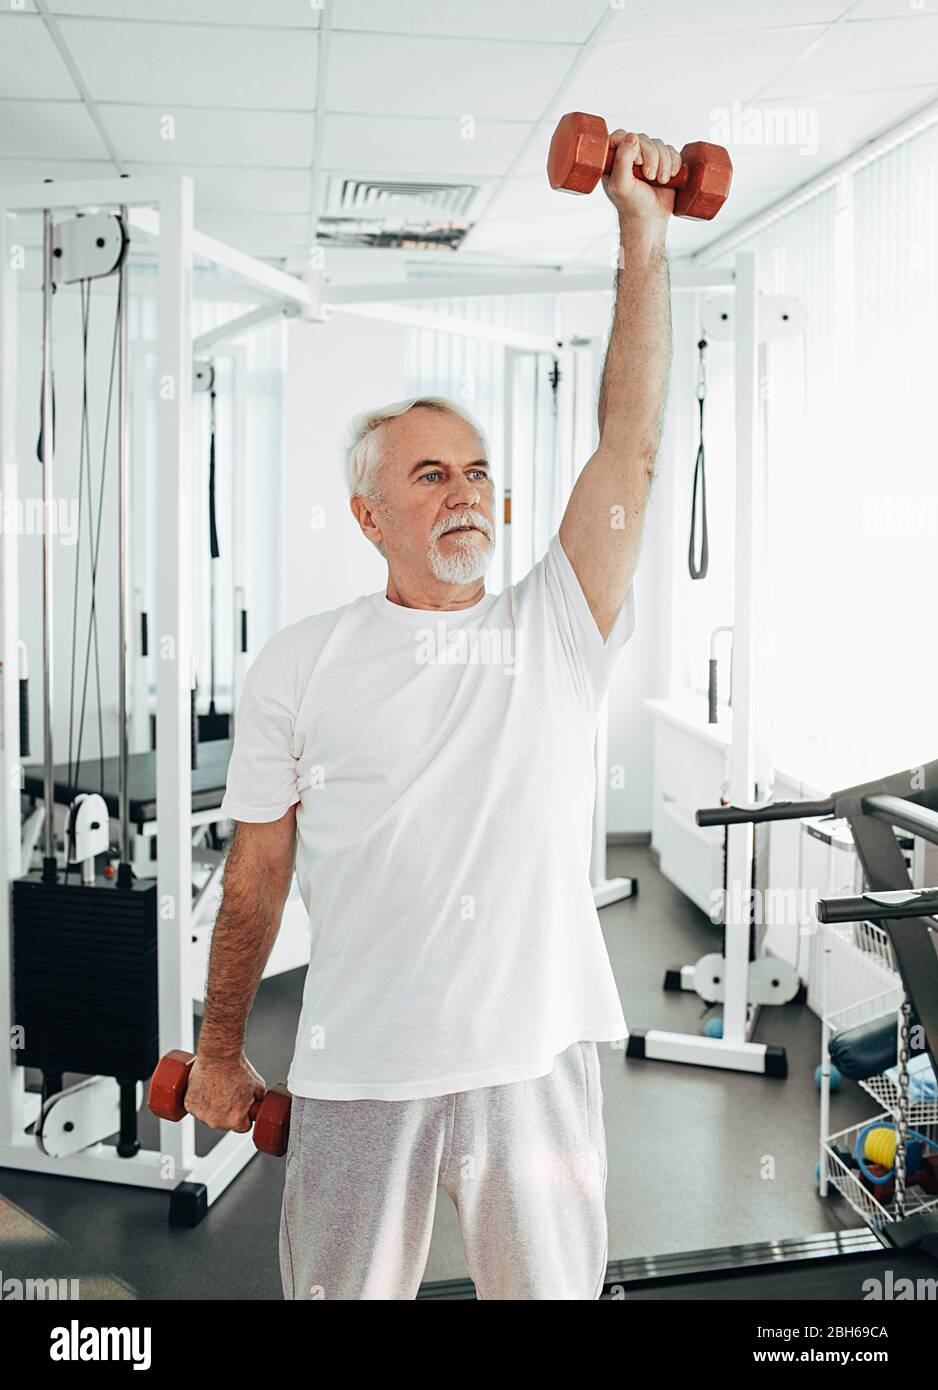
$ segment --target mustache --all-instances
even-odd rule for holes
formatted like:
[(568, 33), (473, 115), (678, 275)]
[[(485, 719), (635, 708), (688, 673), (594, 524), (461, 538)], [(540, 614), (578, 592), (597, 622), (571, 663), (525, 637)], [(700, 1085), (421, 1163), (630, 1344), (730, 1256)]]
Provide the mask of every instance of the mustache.
[(490, 540), (494, 540), (494, 527), (485, 516), (474, 511), (466, 511), (438, 523), (431, 533), (431, 542), (436, 541), (441, 536), (447, 532), (465, 527), (473, 527), (479, 530)]

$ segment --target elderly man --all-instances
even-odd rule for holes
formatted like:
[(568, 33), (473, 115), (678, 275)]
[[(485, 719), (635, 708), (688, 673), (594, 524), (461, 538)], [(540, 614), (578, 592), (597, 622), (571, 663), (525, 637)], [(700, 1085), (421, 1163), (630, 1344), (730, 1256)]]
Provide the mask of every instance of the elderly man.
[(388, 561), (387, 589), (291, 625), (269, 640), (246, 676), (223, 809), (237, 823), (211, 948), (205, 1012), (186, 1100), (188, 1110), (216, 1129), (246, 1130), (248, 1108), (264, 1083), (242, 1053), (246, 1022), (295, 871), (310, 920), (310, 961), (288, 1085), (294, 1099), (280, 1230), (280, 1268), (287, 1299), (414, 1299), (425, 1267), (439, 1186), (457, 1207), (467, 1266), (482, 1299), (596, 1299), (601, 1294), (607, 1258), (605, 1138), (597, 1043), (628, 1036), (589, 884), (594, 728), (619, 652), (633, 630), (632, 582), (660, 432), (671, 348), (666, 228), (674, 194), (632, 175), (636, 163), (663, 185), (681, 166), (677, 151), (657, 139), (616, 130), (614, 164), (603, 185), (618, 214), (621, 242), (614, 317), (599, 394), (599, 447), (582, 469), (549, 550), (524, 578), (495, 596), (484, 591), (495, 542), (493, 477), (482, 432), (459, 407), (432, 396), (365, 413), (357, 422), (347, 460), (351, 507), (363, 534)]

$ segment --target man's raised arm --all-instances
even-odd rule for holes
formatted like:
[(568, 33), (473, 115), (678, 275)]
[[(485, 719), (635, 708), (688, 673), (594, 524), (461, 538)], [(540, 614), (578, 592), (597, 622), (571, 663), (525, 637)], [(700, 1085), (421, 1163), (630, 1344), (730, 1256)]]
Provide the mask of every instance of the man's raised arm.
[(613, 167), (602, 183), (618, 212), (620, 245), (613, 322), (599, 390), (599, 445), (578, 477), (561, 522), (559, 540), (574, 569), (602, 637), (606, 641), (631, 585), (638, 559), (642, 529), (659, 444), (671, 353), (670, 298), (665, 235), (674, 199), (674, 191), (648, 184), (633, 174), (632, 165), (642, 163), (645, 173), (665, 184), (681, 166), (680, 154), (665, 142), (617, 130), (609, 138), (616, 152)]

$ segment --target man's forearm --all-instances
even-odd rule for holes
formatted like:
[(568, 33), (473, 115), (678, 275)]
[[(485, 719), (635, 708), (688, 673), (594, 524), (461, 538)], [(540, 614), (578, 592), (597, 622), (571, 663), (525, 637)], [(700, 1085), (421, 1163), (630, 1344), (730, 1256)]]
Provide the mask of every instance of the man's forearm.
[(240, 862), (237, 835), (226, 862), (223, 900), (216, 919), (211, 944), (203, 1019), (198, 1042), (198, 1055), (208, 1060), (226, 1060), (238, 1056), (242, 1051), (247, 1021), (260, 979), (278, 933), (289, 884), (284, 885), (275, 880), (267, 882), (253, 871), (250, 862)]
[(658, 450), (671, 356), (670, 293), (664, 222), (659, 227), (636, 219), (620, 219), (620, 257), (617, 275), (614, 317), (601, 380), (598, 413), (601, 446), (625, 457), (639, 457), (651, 468)]

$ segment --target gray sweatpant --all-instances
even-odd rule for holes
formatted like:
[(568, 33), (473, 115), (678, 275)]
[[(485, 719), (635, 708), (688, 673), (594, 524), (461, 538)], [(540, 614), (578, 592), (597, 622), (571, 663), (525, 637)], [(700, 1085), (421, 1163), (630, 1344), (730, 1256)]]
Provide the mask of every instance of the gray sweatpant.
[(286, 1300), (411, 1300), (416, 1297), (428, 1255), (438, 1186), (444, 1188), (457, 1207), (466, 1264), (480, 1300), (596, 1300), (601, 1294), (607, 1262), (605, 1195), (607, 1170), (599, 1060), (595, 1042), (581, 1040), (557, 1055), (552, 1072), (539, 1078), (425, 1098), (395, 1101), (293, 1098), (280, 1229), (280, 1267)]

